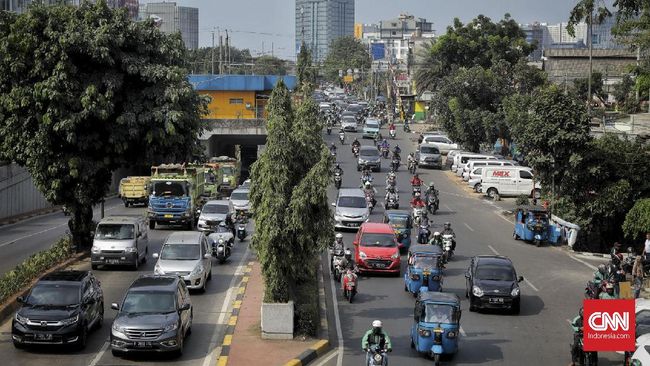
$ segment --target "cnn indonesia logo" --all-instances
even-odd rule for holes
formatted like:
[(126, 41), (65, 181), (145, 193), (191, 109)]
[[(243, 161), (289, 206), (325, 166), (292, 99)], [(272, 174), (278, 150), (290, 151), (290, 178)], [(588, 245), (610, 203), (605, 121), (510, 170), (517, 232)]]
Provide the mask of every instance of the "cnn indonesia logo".
[(584, 328), (583, 343), (585, 351), (635, 351), (635, 300), (584, 300), (583, 304), (584, 308), (584, 313), (583, 324)]

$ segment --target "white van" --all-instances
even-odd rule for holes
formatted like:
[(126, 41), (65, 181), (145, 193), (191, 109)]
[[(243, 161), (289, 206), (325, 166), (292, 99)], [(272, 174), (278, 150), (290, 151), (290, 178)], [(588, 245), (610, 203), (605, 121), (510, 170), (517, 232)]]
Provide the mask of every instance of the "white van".
[(498, 158), (494, 156), (490, 155), (460, 155), (459, 161), (457, 165), (456, 174), (458, 177), (462, 177), (462, 173), (464, 172), (466, 167), (470, 161), (487, 160), (498, 160)]
[(456, 172), (461, 164), (465, 164), (468, 160), (473, 159), (475, 160), (480, 157), (488, 156), (489, 155), (475, 153), (471, 152), (462, 152), (453, 156), (453, 163), (451, 167), (452, 172)]
[[(506, 160), (470, 160), (466, 165), (462, 174), (463, 181), (469, 181), (471, 176), (471, 172), (473, 172), (477, 167), (490, 166), (513, 166), (517, 165), (515, 162)], [(473, 178), (478, 178), (477, 176)]]
[(489, 197), (494, 198), (498, 195), (503, 196), (533, 195), (539, 198), (541, 191), (539, 183), (534, 181), (534, 177), (531, 169), (527, 167), (482, 167), (481, 186), (482, 192)]
[(148, 251), (148, 227), (144, 216), (138, 215), (121, 215), (119, 216), (108, 216), (101, 220), (97, 225), (91, 250), (91, 268), (95, 271), (99, 266), (118, 265), (127, 265), (137, 270), (140, 264), (146, 262)]

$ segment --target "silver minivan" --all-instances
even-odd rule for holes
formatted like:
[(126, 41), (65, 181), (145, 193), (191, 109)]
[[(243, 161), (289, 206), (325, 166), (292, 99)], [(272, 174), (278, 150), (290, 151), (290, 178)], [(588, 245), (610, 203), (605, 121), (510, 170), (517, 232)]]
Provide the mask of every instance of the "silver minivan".
[(159, 275), (164, 275), (173, 274), (182, 278), (189, 289), (197, 289), (201, 291), (205, 291), (206, 282), (210, 280), (212, 276), (212, 258), (211, 249), (206, 236), (201, 232), (174, 232), (167, 237), (161, 249), (160, 254), (154, 253), (153, 258), (158, 260), (154, 268), (154, 274)]
[(137, 270), (140, 264), (145, 262), (148, 252), (148, 228), (146, 220), (144, 216), (133, 216), (124, 215), (120, 216), (110, 216), (106, 217), (99, 222), (96, 228), (91, 251), (91, 267), (95, 270), (101, 265), (127, 265)]
[(224, 221), (227, 216), (234, 216), (234, 209), (232, 201), (223, 199), (225, 200), (210, 200), (205, 203), (201, 209), (201, 212), (198, 220), (197, 227), (199, 231), (210, 232), (215, 231), (220, 222)]
[(334, 219), (335, 217), (335, 229), (358, 229), (361, 225), (361, 224), (369, 220), (370, 213), (364, 192), (360, 189), (356, 188), (341, 188), (338, 193), (337, 202), (331, 204), (335, 207)]
[(423, 166), (435, 167), (441, 169), (442, 167), (442, 157), (439, 148), (435, 144), (427, 143), (422, 143), (418, 149), (418, 165)]

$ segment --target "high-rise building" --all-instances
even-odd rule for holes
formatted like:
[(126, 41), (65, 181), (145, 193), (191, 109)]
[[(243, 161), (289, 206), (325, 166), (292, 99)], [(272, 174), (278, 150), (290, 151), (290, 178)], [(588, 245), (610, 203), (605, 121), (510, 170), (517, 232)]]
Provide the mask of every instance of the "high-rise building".
[(307, 47), (311, 50), (314, 61), (323, 61), (327, 55), (331, 42), (340, 37), (354, 35), (355, 13), (355, 0), (296, 0), (295, 19), (296, 29), (295, 33), (296, 37), (296, 52), (299, 52), (300, 46), (303, 41)]
[(185, 45), (189, 49), (198, 49), (198, 22), (198, 8), (177, 6), (175, 2), (158, 2), (154, 3), (140, 4), (140, 19), (156, 18), (161, 31), (168, 34), (180, 32)]
[[(107, 5), (112, 8), (118, 8), (122, 7), (127, 8), (130, 18), (137, 21), (138, 15), (139, 0), (107, 0)], [(20, 13), (24, 12), (33, 1), (34, 0), (0, 0), (0, 10), (5, 10)], [(65, 0), (61, 2), (71, 5), (79, 5), (82, 0)], [(61, 1), (55, 0), (43, 0), (42, 3), (47, 4), (57, 4)]]

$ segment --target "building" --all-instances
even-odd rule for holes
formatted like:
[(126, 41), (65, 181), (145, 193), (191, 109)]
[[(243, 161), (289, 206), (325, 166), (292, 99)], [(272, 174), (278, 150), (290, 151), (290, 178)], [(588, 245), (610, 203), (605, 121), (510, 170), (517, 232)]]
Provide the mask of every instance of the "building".
[(323, 61), (326, 57), (331, 43), (336, 39), (343, 36), (354, 36), (355, 4), (355, 0), (296, 0), (295, 17), (296, 30), (295, 31), (296, 52), (297, 54), (303, 41), (311, 51), (313, 59), (318, 62)]
[(535, 44), (538, 46), (528, 57), (530, 61), (537, 61), (541, 60), (542, 56), (544, 40), (544, 34), (546, 30), (546, 24), (534, 23), (532, 24), (525, 24), (520, 26), (525, 35), (527, 43), (531, 44)]
[(140, 19), (152, 18), (156, 19), (162, 32), (168, 34), (180, 33), (185, 45), (189, 49), (197, 49), (199, 42), (199, 34), (198, 30), (199, 26), (199, 12), (198, 8), (187, 7), (181, 6), (177, 6), (175, 2), (158, 2), (152, 3), (140, 4)]
[[(138, 0), (107, 0), (107, 5), (112, 8), (118, 8), (122, 7), (127, 8), (130, 18), (134, 20), (138, 20), (138, 12), (139, 4)], [(33, 1), (31, 0), (0, 0), (0, 10), (5, 10), (20, 13), (24, 12)], [(79, 5), (81, 1), (79, 0), (67, 0), (66, 3), (72, 5)], [(42, 2), (46, 4), (56, 4), (60, 1), (52, 0), (43, 0)]]

